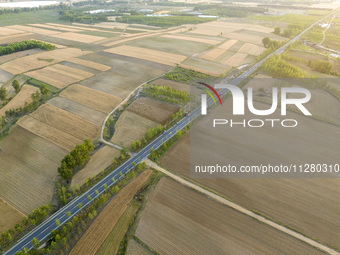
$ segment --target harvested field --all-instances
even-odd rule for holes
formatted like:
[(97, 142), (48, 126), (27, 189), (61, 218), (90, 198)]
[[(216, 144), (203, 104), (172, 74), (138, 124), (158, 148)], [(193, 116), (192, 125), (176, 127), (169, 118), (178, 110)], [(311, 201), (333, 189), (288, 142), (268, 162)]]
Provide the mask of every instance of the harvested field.
[(60, 32), (65, 32), (63, 31), (70, 32), (77, 32), (82, 30), (71, 28), (61, 27), (52, 25), (42, 24), (28, 24), (29, 26), (38, 27), (49, 29), (56, 30), (60, 30)]
[[(201, 154), (202, 160), (213, 161), (215, 164), (222, 161), (232, 165), (257, 165), (270, 163), (275, 166), (278, 161), (282, 164), (318, 163), (322, 162), (329, 163), (338, 161), (338, 154), (337, 149), (340, 139), (338, 135), (339, 127), (321, 122), (292, 112), (288, 113), (290, 117), (298, 121), (298, 127), (290, 129), (265, 127), (254, 130), (242, 127), (224, 128), (212, 133), (207, 128), (215, 117), (231, 115), (232, 104), (231, 100), (227, 100), (222, 107), (216, 109), (191, 129), (191, 146), (189, 146), (189, 136), (181, 140), (170, 149), (161, 160), (162, 165), (179, 175), (190, 178), (189, 162), (188, 158), (198, 155), (199, 149), (205, 146), (204, 152), (209, 151), (209, 159)], [(310, 178), (261, 178), (255, 179), (243, 178), (208, 178), (202, 179), (196, 177), (194, 181), (219, 193), (250, 210), (254, 210), (303, 233), (324, 243), (340, 248), (340, 220), (337, 216), (340, 209), (338, 191), (340, 187), (339, 179), (329, 175), (329, 178), (318, 179)], [(268, 109), (268, 105), (256, 103), (253, 106), (257, 109)], [(273, 114), (271, 118), (280, 118), (278, 114)], [(202, 165), (210, 164), (207, 162)]]
[(225, 61), (225, 64), (229, 66), (238, 66), (244, 63), (244, 61), (248, 55), (245, 53), (235, 53), (234, 55), (229, 58)]
[(40, 36), (32, 33), (24, 32), (25, 33), (13, 35), (3, 36), (0, 37), (0, 43), (3, 44), (7, 44), (16, 42), (25, 40), (29, 40), (34, 39)]
[(69, 59), (66, 61), (73, 63), (85, 66), (101, 71), (107, 71), (107, 70), (111, 69), (111, 67), (106, 65), (101, 64), (90, 61), (85, 60), (77, 58), (72, 58), (74, 59)]
[(218, 76), (221, 74), (211, 71), (210, 71), (206, 69), (190, 65), (186, 64), (182, 64), (180, 65), (182, 68), (189, 69), (199, 72), (213, 76)]
[(149, 79), (162, 75), (172, 68), (169, 66), (143, 60), (105, 52), (101, 52), (97, 54), (91, 54), (82, 58), (91, 61), (114, 67), (107, 71), (83, 81), (80, 84), (84, 86), (104, 92), (121, 98), (125, 98), (136, 88)]
[(107, 237), (104, 242), (96, 253), (96, 255), (108, 255), (117, 254), (121, 242), (132, 221), (134, 220), (134, 217), (138, 209), (138, 205), (135, 204), (135, 205), (131, 203), (128, 207), (124, 213), (120, 218), (116, 224), (113, 229)]
[(245, 43), (238, 51), (238, 53), (242, 53), (249, 54), (254, 56), (258, 56), (259, 55), (266, 50), (265, 48), (260, 46), (249, 43)]
[(173, 81), (171, 80), (167, 80), (161, 78), (151, 82), (149, 83), (154, 84), (161, 86), (168, 86), (174, 89), (179, 90), (186, 91), (184, 92), (190, 93), (192, 88), (191, 87), (190, 85), (183, 83)]
[(1, 214), (0, 223), (0, 232), (7, 232), (9, 228), (13, 228), (13, 226), (17, 223), (21, 222), (22, 217), (26, 216), (25, 215), (16, 209), (1, 198), (0, 199), (0, 216)]
[(136, 237), (160, 254), (233, 254), (322, 254), (321, 252), (279, 231), (261, 223), (245, 215), (218, 203), (195, 191), (167, 178), (162, 178), (150, 196), (147, 204), (142, 214), (136, 233)]
[(31, 33), (39, 34), (44, 35), (51, 35), (56, 34), (61, 32), (57, 31), (56, 31), (44, 29), (27, 26), (19, 25), (12, 25), (5, 28), (8, 28), (18, 30), (25, 31)]
[(218, 46), (218, 48), (226, 50), (229, 50), (230, 48), (231, 47), (239, 41), (236, 40), (230, 40)]
[(130, 239), (128, 243), (127, 252), (126, 250), (126, 255), (153, 255), (154, 253), (147, 249), (143, 246), (133, 239)]
[(16, 109), (22, 107), (24, 107), (26, 102), (28, 103), (32, 102), (31, 95), (37, 91), (39, 91), (39, 88), (32, 86), (28, 85), (24, 85), (21, 89), (19, 93), (8, 103), (2, 108), (0, 110), (0, 117), (4, 116), (7, 110)]
[(2, 64), (6, 62), (14, 59), (20, 57), (26, 56), (28, 54), (30, 55), (42, 52), (44, 51), (40, 49), (29, 49), (31, 50), (27, 50), (13, 53), (1, 56), (0, 57), (0, 64)]
[(66, 98), (60, 97), (56, 97), (48, 101), (48, 103), (66, 111), (70, 113), (78, 116), (88, 121), (98, 125), (98, 124), (103, 123), (106, 117), (106, 113), (95, 110), (89, 107), (73, 101)]
[(96, 253), (110, 233), (120, 218), (126, 210), (131, 200), (134, 196), (143, 186), (143, 185), (152, 174), (152, 170), (144, 170), (137, 178), (133, 180), (124, 188), (117, 194), (103, 210), (77, 243), (70, 253), (70, 255), (84, 255), (82, 254), (92, 255), (96, 254)]
[(76, 84), (69, 87), (65, 90), (60, 93), (60, 96), (76, 102), (102, 112), (107, 113), (111, 112), (116, 106), (118, 106), (122, 99), (115, 96), (92, 89), (87, 87)]
[(121, 146), (125, 146), (129, 149), (132, 141), (141, 140), (145, 134), (147, 130), (153, 127), (157, 126), (157, 123), (134, 113), (129, 111), (129, 106), (126, 111), (120, 116), (115, 126), (115, 131), (114, 135), (111, 140), (115, 144)]
[(106, 50), (104, 51), (108, 52), (121, 55), (137, 58), (150, 61), (155, 62), (166, 65), (175, 66), (175, 65), (180, 63), (187, 58), (186, 57), (186, 56), (170, 53), (154, 50), (125, 45), (121, 46), (120, 46)]
[(75, 137), (83, 141), (83, 140), (87, 139), (94, 140), (99, 137), (100, 130), (100, 126), (89, 122), (84, 119), (74, 115), (50, 104), (45, 104), (40, 106), (37, 110), (30, 114), (30, 116), (38, 120), (58, 129)]
[[(0, 65), (0, 68), (10, 73), (14, 74), (18, 74), (26, 72), (30, 70), (41, 68), (50, 65), (72, 58), (74, 58), (91, 53), (88, 51), (83, 51), (79, 49), (73, 48), (65, 48), (63, 49), (58, 49), (50, 51), (38, 53), (33, 55), (25, 56), (21, 58), (15, 59)], [(49, 62), (43, 60), (46, 59), (52, 60)]]
[(212, 61), (219, 57), (221, 55), (225, 53), (226, 51), (226, 50), (219, 48), (215, 48), (211, 50), (201, 56), (201, 58), (202, 58), (206, 60)]
[(67, 151), (70, 151), (74, 149), (76, 145), (82, 143), (84, 139), (80, 139), (73, 136), (45, 123), (45, 122), (40, 121), (30, 116), (24, 116), (24, 117), (20, 119), (17, 123), (18, 123), (18, 125), (35, 134), (59, 146)]
[(83, 34), (79, 33), (68, 32), (66, 33), (61, 33), (50, 35), (53, 37), (54, 37), (66, 40), (75, 41), (83, 43), (91, 43), (105, 39), (105, 37), (96, 36)]
[[(58, 174), (57, 169), (60, 165), (61, 159), (66, 155), (67, 151), (52, 143), (32, 133), (21, 127), (16, 125), (11, 131), (9, 135), (0, 142), (0, 193), (2, 198), (17, 209), (27, 215), (33, 210), (45, 203), (46, 205), (51, 200), (56, 178)], [(35, 129), (39, 130), (41, 127), (39, 126)]]
[(234, 32), (236, 33), (226, 33), (222, 35), (225, 37), (230, 38), (236, 40), (250, 43), (255, 44), (259, 46), (263, 46), (262, 39), (264, 38), (261, 36), (250, 35), (246, 34), (238, 33)]
[(24, 31), (13, 29), (4, 27), (0, 27), (0, 36), (5, 36), (19, 34), (25, 33)]
[(164, 125), (170, 118), (172, 114), (176, 113), (179, 109), (179, 107), (163, 102), (150, 98), (142, 97), (132, 103), (126, 110), (136, 114), (137, 114), (150, 120), (159, 124), (160, 124)]
[(112, 160), (116, 157), (119, 157), (120, 153), (120, 151), (112, 147), (108, 146), (104, 146), (104, 147), (100, 149), (92, 155), (89, 161), (84, 168), (79, 171), (74, 175), (72, 179), (71, 186), (79, 185), (80, 186), (86, 182), (86, 178), (90, 178), (98, 174), (104, 169), (110, 165)]
[(165, 34), (167, 35), (163, 35), (160, 37), (175, 39), (181, 40), (185, 40), (190, 41), (203, 43), (212, 45), (216, 45), (222, 42), (218, 40), (214, 40), (206, 38), (202, 38), (186, 36), (178, 35), (171, 35)]
[(80, 81), (90, 77), (94, 75), (94, 74), (74, 68), (58, 64), (55, 65), (46, 67), (46, 68), (41, 69), (29, 72), (24, 75), (26, 75), (49, 84), (59, 89), (62, 89), (69, 85)]

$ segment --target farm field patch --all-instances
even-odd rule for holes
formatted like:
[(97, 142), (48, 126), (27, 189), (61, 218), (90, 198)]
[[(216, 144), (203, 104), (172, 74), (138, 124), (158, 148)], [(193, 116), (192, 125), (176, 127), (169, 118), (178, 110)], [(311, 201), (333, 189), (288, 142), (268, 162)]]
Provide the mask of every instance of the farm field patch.
[(89, 35), (79, 33), (67, 32), (68, 33), (63, 33), (53, 34), (50, 36), (62, 39), (67, 40), (75, 41), (83, 43), (91, 43), (105, 39), (105, 37)]
[(98, 63), (93, 62), (77, 58), (72, 58), (74, 59), (69, 59), (66, 61), (73, 63), (85, 66), (101, 71), (106, 71), (112, 68), (109, 66)]
[(4, 27), (0, 27), (0, 36), (5, 36), (19, 34), (25, 33), (24, 31), (15, 29), (8, 28)]
[(173, 34), (165, 34), (167, 35), (162, 35), (161, 37), (173, 39), (184, 40), (196, 42), (207, 44), (214, 45), (221, 43), (222, 40), (215, 40), (206, 38), (202, 38), (190, 36), (179, 35)]
[(128, 207), (128, 205), (135, 194), (141, 189), (143, 185), (152, 174), (152, 170), (144, 170), (137, 178), (133, 180), (117, 194), (103, 210), (98, 216), (81, 238), (77, 243), (75, 247), (71, 250), (70, 255), (84, 255), (82, 254), (92, 255), (96, 254), (96, 253), (112, 230), (120, 218)]
[(76, 102), (102, 112), (107, 113), (111, 112), (122, 100), (118, 97), (99, 91), (83, 86), (77, 84), (69, 87), (65, 90), (60, 93), (60, 96)]
[(9, 228), (12, 228), (16, 223), (21, 222), (22, 217), (26, 216), (25, 215), (16, 209), (1, 198), (0, 199), (0, 216), (1, 214), (0, 223), (0, 232), (7, 232)]
[(122, 114), (115, 125), (115, 130), (114, 135), (110, 141), (120, 146), (125, 146), (129, 149), (132, 141), (141, 140), (145, 134), (147, 130), (156, 126), (157, 126), (157, 123), (153, 121), (134, 113), (129, 111), (129, 106)]
[(168, 178), (162, 178), (150, 196), (147, 204), (142, 214), (136, 233), (136, 237), (160, 254), (235, 254), (239, 253), (244, 254), (277, 254), (306, 253), (323, 254), (315, 249), (281, 232), (259, 222), (232, 209), (222, 205), (189, 188), (186, 187)]
[[(90, 53), (89, 51), (83, 51), (79, 49), (73, 48), (65, 48), (63, 49), (59, 49), (37, 53), (33, 55), (26, 56), (19, 58), (13, 60), (0, 65), (0, 68), (10, 73), (14, 74), (18, 74), (26, 72), (35, 69), (41, 68), (50, 65), (72, 58), (81, 56)], [(45, 61), (47, 59), (50, 61)]]
[(190, 93), (191, 89), (192, 89), (190, 85), (183, 83), (177, 82), (170, 80), (168, 80), (160, 78), (160, 79), (155, 80), (149, 83), (161, 86), (168, 86), (174, 89), (179, 90), (186, 91), (184, 92)]
[(27, 32), (32, 33), (43, 35), (53, 35), (61, 32), (57, 31), (49, 30), (45, 29), (32, 27), (28, 26), (20, 25), (10, 25), (12, 26), (8, 26), (5, 28), (16, 29), (14, 30), (19, 30)]
[(75, 174), (72, 179), (71, 186), (79, 185), (80, 186), (86, 182), (86, 178), (92, 178), (93, 176), (98, 174), (104, 169), (110, 165), (112, 160), (116, 157), (119, 157), (120, 153), (120, 151), (112, 147), (108, 146), (104, 146), (93, 154), (90, 159), (86, 166)]
[(80, 81), (90, 77), (94, 75), (94, 74), (85, 71), (70, 67), (65, 66), (63, 65), (58, 64), (49, 66), (42, 69), (36, 70), (24, 74), (28, 76), (44, 82), (53, 86), (59, 89), (62, 89), (69, 85)]
[(133, 239), (130, 239), (128, 243), (128, 245), (126, 253), (128, 255), (153, 255), (153, 252), (150, 251)]
[(108, 52), (121, 55), (137, 58), (150, 61), (155, 62), (166, 65), (174, 66), (179, 63), (183, 61), (186, 57), (186, 56), (155, 50), (125, 45), (121, 46), (120, 46), (106, 50), (104, 51)]
[(98, 111), (87, 106), (68, 99), (66, 98), (60, 97), (56, 97), (54, 98), (49, 100), (48, 103), (66, 111), (70, 113), (78, 116), (88, 121), (98, 125), (104, 121), (106, 117), (106, 113)]
[(8, 203), (26, 215), (30, 214), (32, 210), (37, 208), (43, 204), (48, 204), (51, 200), (56, 178), (58, 174), (57, 169), (60, 165), (60, 161), (67, 153), (67, 151), (49, 141), (42, 138), (17, 125), (11, 130), (9, 135), (0, 142), (0, 193), (2, 198)]
[[(339, 141), (337, 134), (339, 127), (335, 126), (294, 113), (289, 112), (290, 117), (297, 120), (299, 124), (295, 130), (282, 128), (273, 129), (268, 126), (264, 128), (253, 130), (240, 128), (220, 129), (208, 136), (205, 129), (216, 116), (227, 116), (232, 108), (231, 100), (227, 100), (222, 107), (218, 108), (192, 128), (190, 132), (191, 141), (189, 135), (171, 148), (161, 160), (162, 165), (180, 175), (190, 178), (189, 167), (190, 163), (187, 159), (192, 155), (199, 155), (200, 146), (205, 146), (205, 151), (215, 152), (219, 150), (221, 153), (210, 153), (211, 159), (217, 162), (222, 159), (229, 164), (234, 165), (258, 165), (265, 162), (275, 164), (275, 162), (285, 163), (316, 162), (332, 162), (337, 160), (336, 148)], [(340, 188), (338, 178), (327, 178), (320, 179), (306, 178), (291, 178), (281, 179), (273, 178), (243, 179), (218, 178), (194, 179), (198, 183), (215, 191), (229, 198), (233, 201), (249, 209), (254, 210), (295, 229), (326, 244), (332, 244), (336, 247), (340, 247), (338, 230), (340, 223), (336, 216), (340, 208), (338, 203), (339, 197), (336, 191)], [(268, 105), (255, 102), (254, 107), (258, 109), (268, 109)], [(217, 148), (212, 148), (209, 144), (222, 146)], [(271, 118), (278, 118), (275, 113)], [(321, 154), (317, 148), (322, 148)], [(202, 154), (202, 161), (206, 157)], [(323, 130), (322, 135), (319, 130)], [(192, 141), (196, 141), (194, 146)]]
[(0, 117), (4, 116), (7, 110), (15, 109), (14, 110), (21, 107), (24, 107), (26, 102), (28, 103), (32, 102), (31, 95), (37, 91), (39, 91), (39, 88), (33, 86), (27, 85), (23, 85), (19, 93), (8, 103), (2, 108), (0, 110)]
[(28, 55), (30, 55), (42, 52), (44, 51), (40, 49), (30, 49), (28, 50), (22, 51), (9, 54), (1, 56), (0, 57), (0, 64), (2, 64), (8, 61), (12, 60), (16, 58), (21, 57)]
[(148, 119), (159, 124), (160, 124), (164, 125), (170, 118), (172, 114), (176, 113), (179, 109), (179, 107), (163, 102), (150, 98), (142, 97), (135, 101), (129, 106), (127, 110), (140, 116)]

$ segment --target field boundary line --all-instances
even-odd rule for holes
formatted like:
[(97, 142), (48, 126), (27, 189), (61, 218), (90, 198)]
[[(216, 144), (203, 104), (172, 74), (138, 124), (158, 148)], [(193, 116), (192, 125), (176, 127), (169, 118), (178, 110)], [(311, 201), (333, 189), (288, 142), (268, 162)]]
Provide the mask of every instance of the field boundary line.
[(274, 228), (284, 233), (297, 239), (314, 247), (329, 254), (335, 255), (339, 255), (340, 253), (331, 248), (301, 234), (292, 230), (269, 219), (265, 217), (255, 213), (229, 200), (203, 188), (172, 173), (146, 158), (146, 163), (151, 167), (165, 174), (181, 184), (197, 191), (220, 203), (240, 212), (250, 217)]

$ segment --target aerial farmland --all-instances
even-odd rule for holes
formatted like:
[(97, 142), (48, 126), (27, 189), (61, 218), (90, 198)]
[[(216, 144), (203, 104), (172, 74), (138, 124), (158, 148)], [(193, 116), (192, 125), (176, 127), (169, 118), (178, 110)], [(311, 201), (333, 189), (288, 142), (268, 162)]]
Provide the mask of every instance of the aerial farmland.
[[(336, 2), (311, 4), (307, 1), (286, 5), (280, 2), (222, 2), (178, 1), (142, 2), (62, 1), (56, 4), (30, 8), (8, 6), (0, 1), (0, 234), (0, 254), (6, 254), (216, 254), (338, 254), (340, 250), (339, 194), (338, 167), (340, 111), (340, 57), (338, 35), (340, 5)], [(287, 107), (289, 117), (300, 123), (297, 128), (270, 127), (252, 128), (228, 128), (220, 126), (212, 131), (211, 124), (216, 119), (233, 117), (233, 103), (232, 94), (210, 88), (217, 83), (233, 83), (245, 93), (249, 88), (253, 90), (253, 106), (257, 109), (269, 109), (276, 89), (303, 87), (311, 93), (311, 99), (303, 105), (312, 112), (311, 116), (303, 116), (298, 105)], [(335, 172), (320, 178), (294, 178), (290, 176), (271, 178), (196, 178), (190, 173), (194, 157), (202, 166), (207, 162), (226, 162), (237, 166), (271, 164), (331, 163)], [(198, 114), (204, 93), (213, 100), (206, 117)], [(279, 109), (270, 116), (276, 120), (282, 118)]]

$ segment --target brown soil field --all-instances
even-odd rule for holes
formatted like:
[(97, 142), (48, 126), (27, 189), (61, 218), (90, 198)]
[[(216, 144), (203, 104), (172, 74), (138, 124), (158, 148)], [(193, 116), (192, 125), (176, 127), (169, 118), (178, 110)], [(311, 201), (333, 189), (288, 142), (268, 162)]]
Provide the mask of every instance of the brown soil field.
[(238, 66), (244, 63), (244, 61), (248, 55), (244, 53), (235, 53), (234, 55), (229, 58), (224, 62), (226, 65), (233, 66)]
[(31, 26), (15, 25), (7, 26), (7, 28), (9, 28), (24, 31), (31, 33), (39, 34), (44, 35), (52, 35), (60, 33), (61, 32), (50, 30), (45, 29), (30, 27)]
[(13, 226), (17, 223), (21, 222), (22, 217), (26, 216), (25, 215), (16, 209), (1, 198), (0, 199), (0, 216), (1, 214), (0, 223), (0, 232), (7, 232), (9, 228), (13, 228)]
[(60, 30), (60, 32), (78, 32), (82, 30), (71, 28), (61, 27), (52, 25), (42, 24), (28, 24), (29, 26), (38, 27), (49, 29), (56, 30)]
[(62, 89), (69, 85), (80, 81), (90, 77), (94, 75), (94, 74), (85, 71), (70, 67), (58, 64), (55, 65), (46, 67), (44, 68), (26, 73), (24, 74), (28, 76), (47, 83), (57, 88)]
[(92, 155), (89, 161), (84, 168), (79, 171), (74, 175), (72, 179), (71, 186), (79, 185), (80, 186), (86, 182), (86, 178), (93, 177), (94, 173), (96, 175), (98, 174), (104, 169), (110, 165), (112, 160), (120, 155), (120, 151), (112, 147), (108, 146), (104, 146), (104, 147), (100, 149)]
[(264, 38), (261, 36), (249, 35), (240, 33), (232, 32), (231, 33), (227, 33), (223, 34), (223, 36), (229, 38), (240, 41), (246, 42), (260, 46), (263, 46), (262, 39)]
[(168, 86), (174, 89), (179, 90), (186, 91), (184, 92), (190, 93), (191, 87), (190, 85), (183, 83), (173, 81), (160, 78), (156, 80), (151, 82), (151, 84), (155, 84), (161, 86)]
[(69, 59), (66, 61), (73, 63), (85, 66), (101, 71), (107, 71), (107, 70), (111, 69), (111, 67), (106, 65), (101, 64), (90, 61), (85, 60), (77, 58), (72, 58), (74, 59)]
[(226, 50), (219, 48), (215, 48), (211, 50), (201, 56), (201, 58), (211, 61), (215, 60), (216, 58), (220, 56), (226, 52)]
[(83, 142), (83, 140), (75, 137), (56, 128), (38, 120), (30, 116), (24, 116), (24, 117), (20, 119), (17, 123), (18, 125), (35, 134), (59, 146), (67, 151), (70, 151), (74, 149), (76, 145), (77, 145)]
[(66, 98), (102, 112), (107, 113), (111, 112), (116, 106), (118, 106), (122, 99), (90, 88), (76, 84), (69, 87), (65, 90), (60, 93), (60, 96)]
[(31, 95), (37, 91), (39, 91), (39, 88), (33, 86), (27, 85), (23, 85), (19, 93), (7, 104), (2, 108), (0, 110), (0, 117), (4, 116), (6, 112), (7, 111), (11, 109), (17, 109), (17, 108), (25, 106), (25, 102), (29, 103), (32, 102)]
[(25, 33), (24, 31), (13, 29), (4, 27), (0, 27), (0, 34), (1, 36), (5, 36), (19, 34)]
[(78, 116), (86, 120), (95, 124), (98, 124), (103, 123), (106, 117), (106, 113), (95, 110), (89, 107), (73, 101), (66, 98), (60, 97), (56, 97), (48, 101), (48, 103), (66, 111), (70, 113)]
[(218, 46), (220, 49), (229, 50), (230, 46), (231, 47), (239, 41), (236, 40), (230, 40)]
[[(28, 215), (32, 210), (37, 208), (43, 204), (47, 204), (51, 200), (56, 178), (58, 174), (57, 169), (60, 165), (60, 161), (67, 153), (67, 151), (52, 143), (32, 133), (21, 127), (16, 125), (11, 131), (9, 135), (0, 142), (0, 194), (3, 199), (18, 210)], [(39, 126), (35, 128), (38, 130), (42, 127)]]
[(144, 170), (137, 178), (133, 180), (124, 188), (117, 194), (115, 198), (111, 200), (109, 204), (105, 207), (88, 229), (82, 236), (70, 253), (70, 255), (81, 255), (85, 254), (90, 255), (94, 255), (98, 250), (114, 227), (119, 219), (123, 214), (127, 208), (131, 200), (147, 180), (151, 176), (152, 172), (151, 170)]
[(137, 114), (150, 120), (159, 124), (165, 124), (170, 118), (172, 114), (176, 113), (179, 109), (179, 107), (163, 102), (150, 98), (142, 97), (132, 103), (126, 110), (136, 114)]
[(3, 44), (7, 44), (20, 41), (34, 39), (37, 37), (39, 37), (38, 35), (31, 33), (23, 32), (25, 33), (13, 35), (3, 36), (0, 37), (0, 43)]
[(38, 49), (29, 49), (31, 50), (27, 50), (14, 53), (1, 56), (0, 57), (0, 64), (2, 64), (6, 62), (14, 59), (20, 57), (26, 56), (28, 54), (30, 55), (42, 52), (44, 50)]
[(98, 75), (92, 77), (81, 82), (80, 85), (81, 85), (113, 95), (124, 99), (134, 90), (146, 81), (152, 78), (160, 76), (172, 68), (169, 66), (134, 58), (103, 52), (95, 54), (90, 54), (81, 58), (91, 61), (104, 64), (113, 67), (109, 70)]
[(206, 70), (208, 69), (201, 68), (194, 66), (186, 64), (181, 64), (180, 66), (186, 69), (189, 69), (199, 72), (213, 76), (218, 76), (221, 74), (212, 71)]
[(160, 37), (175, 39), (191, 41), (204, 43), (208, 44), (215, 45), (219, 44), (221, 41), (215, 40), (204, 38), (200, 38), (187, 36), (177, 35), (163, 35)]
[(132, 112), (127, 109), (119, 118), (115, 126), (115, 131), (114, 135), (111, 140), (115, 144), (121, 146), (125, 146), (130, 149), (131, 142), (138, 140), (140, 141), (145, 134), (147, 130), (153, 127), (157, 126), (157, 123), (141, 116)]
[(125, 45), (121, 46), (120, 46), (106, 50), (104, 51), (108, 52), (121, 55), (137, 58), (154, 62), (160, 63), (166, 65), (175, 66), (175, 65), (180, 63), (187, 58), (186, 57), (186, 56), (155, 50), (137, 47)]
[[(58, 49), (50, 51), (38, 53), (33, 55), (25, 56), (5, 63), (0, 66), (0, 68), (4, 70), (13, 74), (18, 74), (50, 65), (72, 58), (81, 56), (91, 53), (88, 51), (83, 51), (79, 49), (73, 48), (66, 48), (62, 49)], [(50, 62), (44, 61), (41, 59), (54, 59)]]
[(147, 249), (143, 246), (133, 239), (130, 239), (128, 243), (126, 254), (129, 255), (153, 255), (154, 253)]
[(220, 204), (195, 191), (167, 178), (162, 178), (150, 196), (147, 204), (142, 214), (136, 233), (136, 237), (160, 254), (233, 254), (322, 254), (322, 253), (306, 244), (257, 221), (230, 208)]
[[(321, 122), (289, 111), (289, 117), (297, 120), (299, 124), (297, 128), (272, 128), (268, 126), (254, 130), (250, 128), (228, 128), (211, 133), (205, 130), (215, 116), (231, 116), (232, 105), (231, 100), (227, 100), (222, 107), (217, 108), (209, 115), (192, 128), (190, 136), (191, 148), (189, 144), (189, 135), (171, 148), (161, 160), (163, 166), (180, 175), (190, 178), (190, 155), (198, 155), (209, 151), (210, 160), (216, 163), (222, 160), (233, 165), (258, 165), (265, 163), (278, 164), (322, 163), (338, 162), (337, 147), (339, 143), (339, 127)], [(194, 181), (219, 193), (229, 198), (233, 201), (247, 208), (261, 213), (324, 243), (340, 247), (340, 220), (337, 216), (340, 209), (339, 201), (340, 197), (337, 191), (340, 187), (340, 182), (338, 178), (330, 178), (333, 176), (328, 174), (329, 178), (318, 179), (314, 178), (259, 178), (255, 179), (245, 178), (195, 178)], [(257, 109), (264, 108), (268, 110), (268, 106), (256, 102), (253, 106)], [(280, 118), (278, 114), (273, 114), (271, 118)], [(202, 154), (202, 160), (208, 158)], [(204, 146), (204, 150), (198, 150)], [(197, 140), (201, 145), (196, 144)]]
[(260, 46), (249, 43), (245, 43), (238, 51), (238, 53), (243, 53), (252, 55), (257, 56), (259, 55), (266, 50), (265, 48)]
[(69, 32), (65, 33), (61, 33), (50, 35), (53, 37), (59, 38), (61, 39), (75, 41), (83, 43), (91, 43), (105, 39), (105, 37), (89, 35), (77, 33)]
[(116, 33), (118, 32), (107, 31), (109, 30), (104, 30), (93, 28), (89, 25), (87, 25), (91, 27), (85, 27), (84, 24), (81, 24), (81, 26), (77, 26), (73, 25), (72, 26), (68, 25), (52, 23), (45, 23), (48, 25), (60, 28), (61, 29), (65, 29), (63, 28), (70, 29), (75, 29), (79, 31), (100, 31), (108, 33)]
[(98, 138), (101, 128), (100, 126), (89, 122), (84, 119), (70, 113), (61, 109), (50, 104), (45, 104), (40, 106), (37, 110), (30, 114), (30, 116), (40, 121), (71, 135), (83, 141), (83, 140), (87, 139), (94, 140)]
[(128, 207), (124, 213), (120, 218), (114, 227), (101, 246), (96, 253), (96, 255), (108, 255), (117, 254), (118, 251), (122, 240), (131, 223), (133, 222), (135, 216), (138, 209), (139, 208), (137, 204), (130, 203)]

